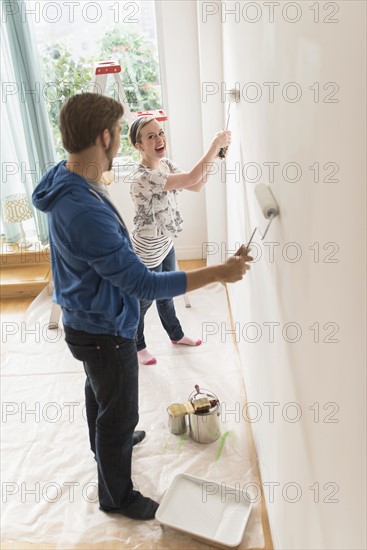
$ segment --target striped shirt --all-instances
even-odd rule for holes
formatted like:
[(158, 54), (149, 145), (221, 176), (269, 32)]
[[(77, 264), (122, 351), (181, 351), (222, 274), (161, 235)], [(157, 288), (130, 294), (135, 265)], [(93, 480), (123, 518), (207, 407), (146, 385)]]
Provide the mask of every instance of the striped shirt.
[(132, 175), (132, 180), (130, 192), (135, 207), (134, 228), (132, 234), (132, 243), (135, 251), (148, 268), (158, 267), (173, 247), (173, 239), (182, 229), (183, 221), (178, 206), (178, 190), (165, 191), (164, 187), (169, 176), (180, 171), (169, 159), (161, 159), (159, 169), (153, 170), (140, 164)]
[(172, 248), (173, 246), (173, 241), (169, 237), (147, 238), (149, 237), (139, 238), (133, 234), (131, 237), (133, 247), (136, 253), (148, 268), (154, 268), (161, 264)]

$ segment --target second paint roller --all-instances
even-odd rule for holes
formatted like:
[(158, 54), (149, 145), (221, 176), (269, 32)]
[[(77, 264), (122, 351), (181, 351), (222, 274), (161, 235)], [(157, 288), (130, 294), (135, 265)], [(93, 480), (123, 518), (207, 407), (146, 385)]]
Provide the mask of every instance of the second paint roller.
[[(262, 241), (267, 233), (274, 218), (279, 215), (279, 208), (275, 198), (269, 186), (263, 183), (258, 183), (255, 188), (255, 194), (258, 201), (260, 207), (266, 219), (269, 219), (269, 222), (261, 238)], [(248, 245), (242, 245), (235, 255), (247, 255), (250, 246), (256, 232), (258, 228), (256, 226), (255, 228), (247, 244)]]

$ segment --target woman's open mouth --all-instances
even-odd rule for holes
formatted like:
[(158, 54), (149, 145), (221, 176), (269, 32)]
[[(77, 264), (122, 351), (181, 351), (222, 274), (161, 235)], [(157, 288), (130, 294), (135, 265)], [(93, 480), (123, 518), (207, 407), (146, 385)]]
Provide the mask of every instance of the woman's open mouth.
[(162, 152), (166, 149), (164, 148), (166, 147), (162, 146), (155, 149), (157, 152)]

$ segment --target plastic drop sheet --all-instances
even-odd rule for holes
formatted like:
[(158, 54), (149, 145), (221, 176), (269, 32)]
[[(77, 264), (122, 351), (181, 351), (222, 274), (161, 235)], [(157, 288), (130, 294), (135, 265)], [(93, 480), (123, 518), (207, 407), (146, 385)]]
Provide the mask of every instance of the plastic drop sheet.
[[(51, 298), (45, 289), (31, 305), (22, 322), (3, 326), (2, 367), (2, 541), (6, 548), (17, 548), (28, 543), (38, 547), (45, 544), (58, 549), (84, 548), (175, 549), (208, 548), (207, 544), (169, 527), (160, 525), (157, 520), (143, 522), (101, 512), (98, 505), (96, 463), (90, 450), (84, 404), (84, 388), (85, 376), (82, 364), (73, 358), (65, 343), (62, 329), (50, 331), (47, 327), (51, 308)], [(204, 343), (196, 348), (172, 345), (162, 327), (154, 303), (147, 314), (145, 335), (148, 346), (159, 362), (152, 366), (141, 365), (139, 374), (140, 414), (138, 429), (145, 429), (147, 438), (133, 449), (133, 481), (136, 489), (160, 502), (176, 474), (184, 473), (210, 480), (219, 491), (228, 485), (257, 493), (260, 489), (256, 459), (248, 447), (248, 425), (241, 414), (245, 401), (244, 387), (238, 356), (229, 330), (231, 326), (225, 290), (221, 285), (213, 285), (189, 294), (192, 308), (186, 308), (182, 296), (175, 299), (176, 310), (186, 335), (203, 339)], [(222, 437), (210, 444), (200, 444), (192, 441), (188, 433), (178, 436), (169, 433), (166, 409), (169, 404), (186, 401), (196, 384), (218, 395), (222, 408), (220, 417)], [(260, 500), (255, 494), (252, 511), (240, 549), (258, 548), (264, 546)]]

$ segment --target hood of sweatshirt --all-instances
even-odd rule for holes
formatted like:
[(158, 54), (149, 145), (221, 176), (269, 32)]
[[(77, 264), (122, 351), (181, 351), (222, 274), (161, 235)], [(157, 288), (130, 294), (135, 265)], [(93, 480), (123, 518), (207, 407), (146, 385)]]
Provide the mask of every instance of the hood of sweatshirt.
[(75, 184), (88, 186), (88, 182), (78, 175), (70, 171), (65, 167), (66, 161), (64, 160), (57, 164), (46, 173), (40, 181), (35, 190), (32, 196), (32, 202), (36, 208), (44, 212), (50, 212), (53, 208), (56, 202), (62, 197), (70, 193), (70, 185)]

